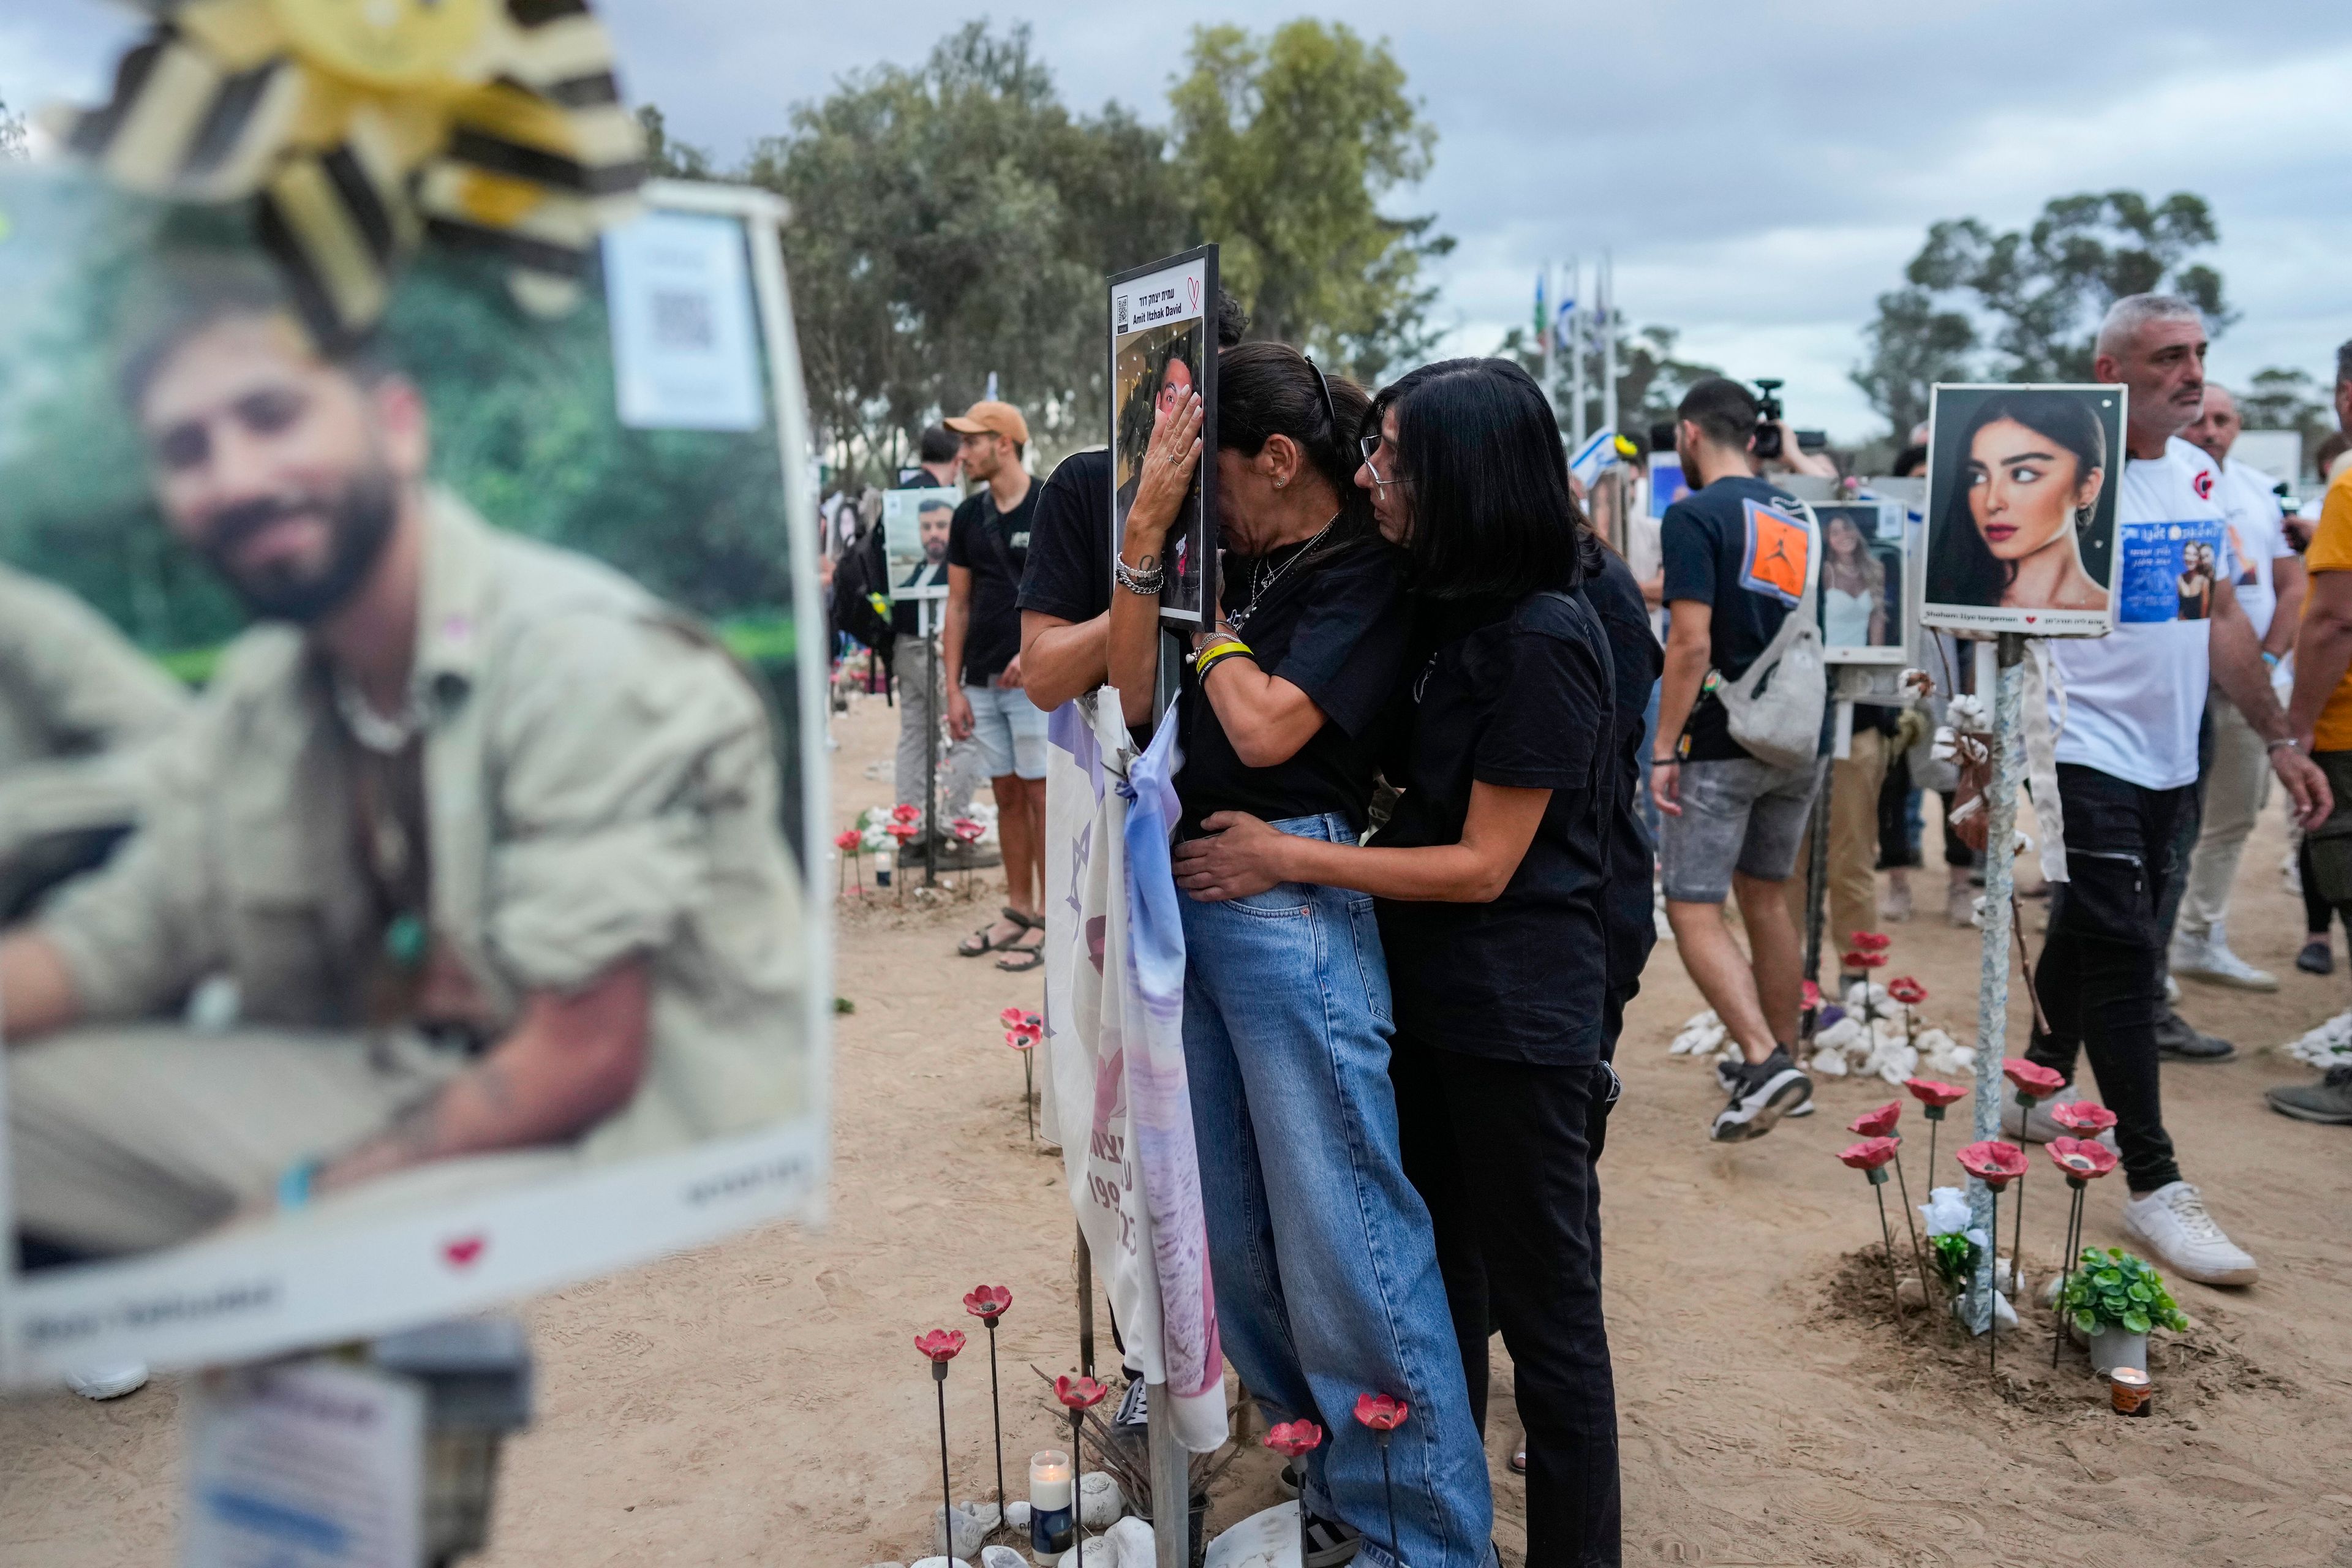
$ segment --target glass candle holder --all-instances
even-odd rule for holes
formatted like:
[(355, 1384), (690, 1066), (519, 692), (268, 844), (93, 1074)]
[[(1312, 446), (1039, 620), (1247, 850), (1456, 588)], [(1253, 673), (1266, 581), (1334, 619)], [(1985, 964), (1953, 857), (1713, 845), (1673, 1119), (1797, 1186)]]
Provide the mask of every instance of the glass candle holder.
[(1076, 1513), (1074, 1475), (1070, 1456), (1064, 1451), (1048, 1449), (1033, 1454), (1029, 1468), (1029, 1486), (1031, 1544), (1033, 1554), (1040, 1563), (1055, 1563), (1076, 1545)]

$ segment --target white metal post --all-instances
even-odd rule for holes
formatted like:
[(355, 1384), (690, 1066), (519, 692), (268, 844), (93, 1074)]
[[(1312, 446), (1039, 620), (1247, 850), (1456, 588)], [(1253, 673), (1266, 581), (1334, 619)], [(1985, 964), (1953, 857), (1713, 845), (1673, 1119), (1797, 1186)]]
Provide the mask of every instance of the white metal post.
[[(2011, 955), (2014, 847), (2017, 795), (2025, 769), (2021, 709), (2024, 680), (2024, 637), (2005, 632), (1999, 636), (1993, 710), (1992, 773), (1985, 796), (1989, 812), (1985, 862), (1973, 1131), (1977, 1142), (1999, 1138)], [(1994, 1274), (1999, 1237), (1992, 1231), (1993, 1193), (1982, 1181), (1969, 1179), (1971, 1228), (1981, 1228), (1989, 1238), (1966, 1300), (1966, 1314), (1970, 1329), (1992, 1333)]]

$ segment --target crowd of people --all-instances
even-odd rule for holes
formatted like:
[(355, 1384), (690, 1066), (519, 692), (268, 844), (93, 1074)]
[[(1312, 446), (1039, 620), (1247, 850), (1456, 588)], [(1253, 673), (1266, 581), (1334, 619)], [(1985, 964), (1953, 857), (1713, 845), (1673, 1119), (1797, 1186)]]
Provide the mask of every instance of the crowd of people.
[[(1736, 1047), (1710, 1137), (1749, 1140), (1805, 1111), (1802, 853), (1826, 789), (1832, 930), (1909, 917), (1926, 792), (1942, 795), (1951, 921), (1970, 924), (1982, 861), (1954, 831), (1951, 782), (1914, 776), (1927, 726), (1895, 705), (1862, 710), (1833, 766), (1820, 638), (1876, 644), (1900, 605), (1844, 518), (1818, 531), (1780, 474), (1836, 475), (1783, 426), (1774, 463), (1756, 454), (1765, 408), (1738, 382), (1708, 377), (1681, 399), (1670, 437), (1683, 488), (1628, 564), (1591, 521), (1544, 391), (1513, 361), (1448, 360), (1370, 394), (1285, 344), (1246, 341), (1239, 307), (1220, 300), (1214, 450), (1190, 384), (1162, 397), (1129, 506), (1115, 514), (1107, 449), (1074, 454), (1035, 488), (1020, 476), (1021, 415), (992, 402), (952, 422), (974, 491), (949, 542), (953, 734), (992, 724), (987, 772), (1007, 810), (1035, 773), (1022, 747), (1050, 710), (1108, 685), (1139, 737), (1160, 721), (1162, 591), (1178, 518), (1202, 464), (1215, 467), (1222, 598), (1175, 679), (1181, 746), (1174, 873), (1186, 900), (1185, 1043), (1223, 1343), (1246, 1385), (1277, 1415), (1328, 1415), (1329, 1443), (1285, 1471), (1307, 1500), (1308, 1563), (1486, 1563), (1493, 1503), (1484, 1454), (1489, 1337), (1499, 1330), (1515, 1368), (1530, 1563), (1618, 1561), (1615, 1406), (1602, 1309), (1598, 1163), (1619, 1086), (1613, 1052), (1661, 923)], [(2048, 931), (2032, 968), (2045, 1017), (2025, 1052), (2067, 1084), (2042, 1104), (2005, 1101), (2010, 1135), (2046, 1141), (2087, 1058), (2129, 1182), (2124, 1228), (2166, 1268), (2210, 1284), (2250, 1284), (2259, 1273), (2185, 1177), (2161, 1105), (2159, 1064), (2232, 1054), (2172, 1010), (2170, 976), (2263, 990), (2277, 983), (2231, 951), (2226, 921), (2237, 863), (2274, 777), (2290, 795), (2313, 936), (2298, 963), (2327, 971), (2327, 915), (2352, 899), (2352, 461), (2339, 467), (2314, 536), (2297, 534), (2267, 479), (2230, 462), (2235, 405), (2204, 379), (2203, 321), (2186, 300), (2131, 296), (2101, 326), (2095, 376), (2131, 388), (2123, 453), (2077, 453), (2061, 481), (2093, 488), (2115, 468), (2123, 523), (2220, 518), (2226, 542), (2195, 583), (2195, 614), (2052, 647), (2068, 696), (2054, 752), (2070, 876), (2047, 885)], [(2075, 540), (1982, 528), (1995, 587), (2080, 566)], [(1389, 1457), (1398, 1494), (1392, 1531), (1372, 1437), (1343, 1415), (1364, 1388), (1395, 1393), (1417, 1413)], [(1007, 834), (1008, 909), (963, 951), (1015, 951), (1035, 910), (1032, 851)], [(2270, 1092), (2282, 1113), (2352, 1124), (2352, 1068)], [(1990, 459), (1986, 506), (2027, 508), (2041, 477)], [(1970, 645), (1942, 638), (1943, 697), (1970, 689)], [(2352, 428), (2352, 344), (2339, 360), (2338, 413)], [(2043, 418), (2013, 398), (1986, 422)]]

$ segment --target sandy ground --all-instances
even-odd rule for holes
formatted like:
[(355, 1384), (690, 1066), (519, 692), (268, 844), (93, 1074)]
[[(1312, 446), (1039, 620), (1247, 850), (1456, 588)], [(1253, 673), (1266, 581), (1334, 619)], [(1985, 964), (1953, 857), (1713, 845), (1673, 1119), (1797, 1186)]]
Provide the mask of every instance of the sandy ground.
[[(2156, 1419), (2116, 1418), (2076, 1355), (2053, 1377), (2039, 1321), (1988, 1378), (1979, 1346), (1888, 1311), (1859, 1255), (1878, 1247), (1878, 1225), (1862, 1179), (1832, 1160), (1850, 1118), (1891, 1095), (1876, 1082), (1824, 1081), (1821, 1113), (1751, 1144), (1712, 1147), (1703, 1132), (1718, 1098), (1706, 1070), (1664, 1049), (1699, 1001), (1662, 943), (1620, 1052), (1627, 1086), (1604, 1165), (1611, 1319), (1622, 1414), (1627, 1561), (1718, 1564), (2352, 1564), (2352, 1250), (2345, 1237), (2352, 1134), (2273, 1116), (2260, 1089), (2306, 1074), (2266, 1049), (2345, 1005), (2345, 983), (2293, 973), (2301, 905), (2281, 890), (2282, 826), (2275, 805), (2244, 860), (2232, 926), (2240, 953), (2285, 977), (2275, 997), (2189, 989), (2184, 1011), (2246, 1047), (2232, 1064), (2167, 1068), (2168, 1115), (2189, 1175), (2265, 1269), (2259, 1287), (2228, 1293), (2174, 1282), (2195, 1329), (2155, 1352)], [(1076, 1355), (1069, 1215), (1055, 1158), (1032, 1151), (1023, 1125), (1020, 1060), (999, 1042), (998, 1009), (1039, 1001), (1041, 983), (950, 952), (996, 900), (926, 910), (867, 897), (844, 915), (838, 990), (856, 1009), (839, 1022), (833, 1217), (819, 1235), (786, 1226), (526, 1304), (541, 1376), (537, 1426), (509, 1447), (489, 1563), (856, 1565), (919, 1556), (940, 1479), (932, 1384), (910, 1337), (932, 1326), (969, 1327), (960, 1299), (975, 1283), (1009, 1284), (1015, 1300), (1001, 1331), (1008, 1476), (1018, 1496), (1028, 1454), (1062, 1430), (1028, 1369), (1070, 1370)], [(102, 1407), (61, 1394), (0, 1404), (0, 1563), (72, 1568), (170, 1561), (178, 1504), (177, 1380)], [(1922, 918), (1893, 931), (1894, 968), (1928, 984), (1927, 1017), (1971, 1033), (1976, 936), (1942, 924), (1935, 870), (1920, 880)], [(993, 1491), (985, 1338), (978, 1334), (947, 1384), (951, 1465), (959, 1497)], [(841, 720), (834, 791), (842, 813), (884, 799), (894, 714), (875, 701)], [(1216, 1489), (1212, 1529), (1276, 1501), (1271, 1455), (1244, 1453)], [(2029, 1267), (2055, 1264), (2064, 1193), (2038, 1159), (2025, 1197)], [(1492, 1432), (1505, 1561), (1518, 1562), (1517, 1487), (1499, 1464), (1515, 1435), (1506, 1392)], [(2119, 1244), (2117, 1184), (2093, 1188), (2087, 1239)], [(1911, 1182), (1923, 1184), (1925, 1139), (1913, 1140)]]

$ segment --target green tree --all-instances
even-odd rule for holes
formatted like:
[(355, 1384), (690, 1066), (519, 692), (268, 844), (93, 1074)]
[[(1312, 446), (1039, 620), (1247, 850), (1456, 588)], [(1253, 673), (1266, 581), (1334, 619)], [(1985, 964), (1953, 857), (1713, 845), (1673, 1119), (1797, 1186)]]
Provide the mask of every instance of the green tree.
[(2217, 337), (2236, 319), (2225, 302), (2221, 276), (2194, 257), (2219, 241), (2218, 226), (2204, 198), (2183, 191), (2153, 204), (2137, 191), (2117, 190), (2052, 198), (2029, 228), (2000, 232), (1974, 216), (1937, 222), (1904, 273), (1907, 287), (1879, 297), (1879, 316), (1864, 332), (1871, 354), (1852, 376), (1901, 437), (1924, 412), (1927, 384), (1970, 375), (2013, 382), (2090, 380), (2096, 322), (2116, 298), (2157, 289), (2178, 293), (2198, 305)]
[(1114, 104), (1089, 119), (1071, 115), (1022, 26), (1000, 35), (975, 22), (942, 41), (919, 70), (882, 66), (850, 77), (828, 98), (794, 108), (790, 131), (757, 145), (742, 176), (782, 194), (793, 206), (783, 234), (810, 398), (838, 464), (887, 471), (924, 423), (979, 397), (992, 372), (1048, 453), (1094, 438), (1108, 416), (1103, 279), (1108, 272), (1181, 247), (1186, 226), (1157, 134)]
[(669, 134), (662, 110), (647, 104), (637, 110), (637, 117), (646, 139), (647, 166), (658, 176), (688, 180), (714, 180), (720, 177), (708, 150), (675, 140)]
[(1196, 236), (1220, 243), (1221, 280), (1253, 314), (1252, 335), (1289, 341), (1370, 383), (1396, 363), (1425, 354), (1438, 336), (1428, 321), (1436, 289), (1423, 283), (1423, 261), (1452, 250), (1451, 237), (1433, 233), (1433, 216), (1391, 217), (1381, 209), (1384, 197), (1423, 178), (1431, 164), (1436, 135), (1405, 89), (1405, 73), (1384, 42), (1369, 44), (1344, 25), (1299, 19), (1259, 39), (1230, 25), (1195, 29), (1189, 73), (1171, 91), (1175, 130), (1174, 161)]

